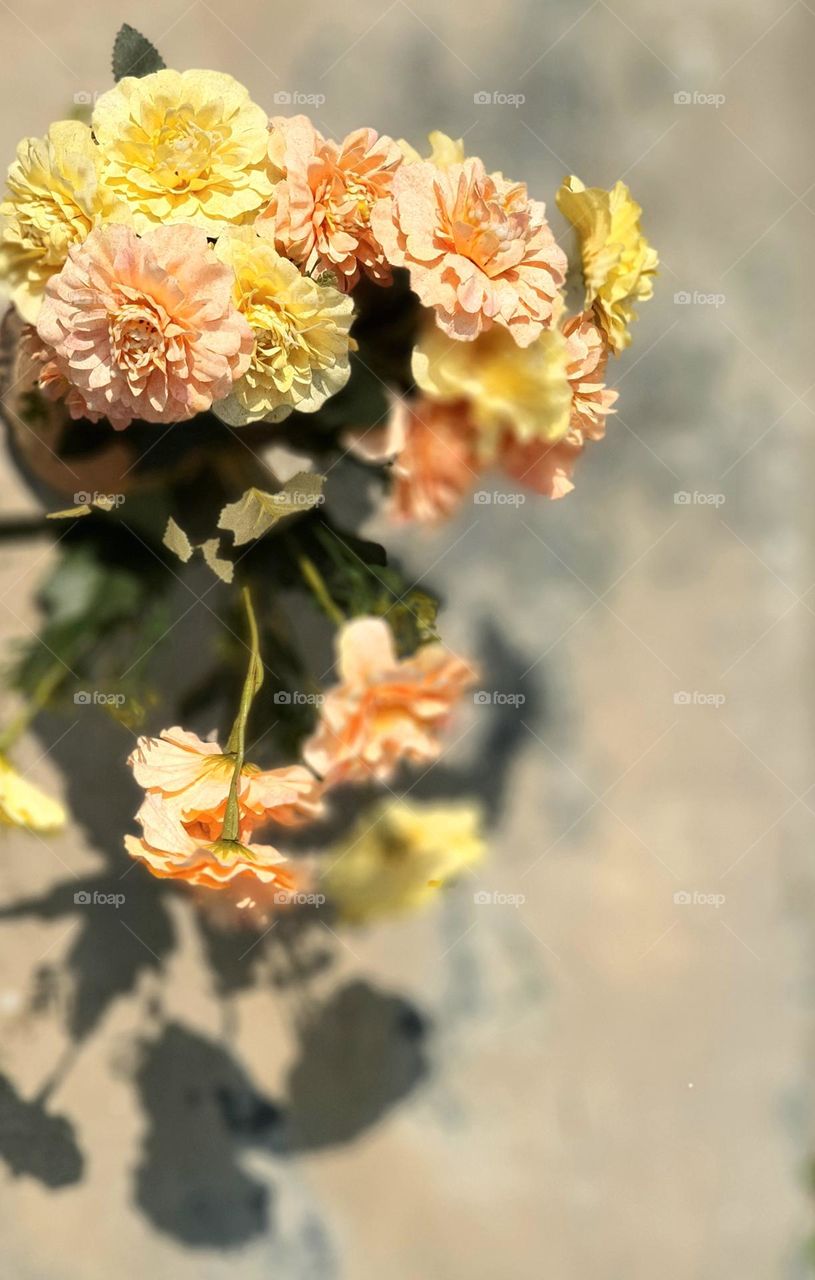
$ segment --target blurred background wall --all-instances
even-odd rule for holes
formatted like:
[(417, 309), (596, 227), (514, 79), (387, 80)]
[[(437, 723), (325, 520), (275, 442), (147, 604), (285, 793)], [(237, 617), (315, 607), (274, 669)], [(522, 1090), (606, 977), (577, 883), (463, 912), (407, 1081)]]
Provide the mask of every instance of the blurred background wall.
[[(810, 1275), (813, 1022), (812, 525), (813, 429), (812, 310), (815, 159), (811, 143), (815, 10), (801, 0), (695, 0), (661, 8), (643, 0), (359, 1), (353, 5), (145, 0), (135, 9), (118, 0), (0, 5), (0, 152), (10, 161), (15, 144), (109, 84), (110, 44), (121, 21), (133, 22), (158, 45), (169, 65), (229, 70), (271, 111), (307, 110), (335, 137), (364, 123), (417, 144), (438, 127), (549, 202), (558, 234), (566, 232), (552, 198), (565, 173), (604, 187), (623, 176), (644, 208), (644, 228), (663, 259), (654, 302), (642, 308), (632, 350), (610, 370), (622, 396), (606, 440), (580, 462), (576, 492), (558, 504), (467, 506), (441, 533), (399, 535), (402, 555), (446, 594), (445, 638), (486, 659), (488, 688), (525, 695), (487, 741), (473, 709), (447, 762), (472, 787), (511, 762), (489, 864), (429, 914), (352, 936), (339, 952), (353, 998), (373, 999), (422, 1040), (418, 1060), (399, 1058), (394, 1104), (335, 1141), (324, 1133), (284, 1159), (270, 1144), (220, 1136), (194, 1146), (211, 1121), (208, 1082), (239, 1069), (263, 1102), (291, 1066), (291, 1023), (265, 990), (241, 994), (238, 1027), (228, 1033), (193, 939), (180, 933), (163, 999), (180, 1027), (137, 1075), (122, 1064), (151, 979), (111, 1003), (49, 1106), (81, 1135), (81, 1177), (47, 1177), (54, 1128), (17, 1135), (42, 1149), (46, 1177), (0, 1173), (0, 1270), (15, 1280), (278, 1277), (606, 1280), (763, 1280)], [(69, 917), (13, 920), (0, 930), (0, 1070), (30, 1102), (64, 1048), (58, 1020), (21, 1022), (21, 994), (40, 965), (58, 965), (74, 927)], [(44, 892), (97, 865), (100, 854), (86, 823), (49, 845), (10, 838), (0, 860), (2, 904)], [(31, 591), (49, 555), (39, 543), (5, 549), (0, 574), (2, 640), (24, 633), (34, 618)], [(322, 1048), (316, 1093), (347, 1063), (342, 1006)], [(59, 783), (58, 727), (22, 755)], [(36, 509), (6, 461), (0, 498), (5, 515)], [(70, 752), (84, 756), (88, 806), (115, 802), (94, 793), (93, 742), (80, 726)], [(476, 893), (522, 894), (522, 905), (478, 904)], [(187, 1178), (200, 1189), (199, 1212), (183, 1198)], [(103, 983), (108, 954), (91, 955)]]

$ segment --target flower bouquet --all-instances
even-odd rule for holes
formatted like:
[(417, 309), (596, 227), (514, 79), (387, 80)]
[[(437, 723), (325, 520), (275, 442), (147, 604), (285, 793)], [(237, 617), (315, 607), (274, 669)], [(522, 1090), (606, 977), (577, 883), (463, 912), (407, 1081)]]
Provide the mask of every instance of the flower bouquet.
[[(640, 232), (640, 210), (621, 181), (608, 192), (567, 177), (556, 202), (577, 235), (574, 272), (548, 221), (544, 204), (441, 132), (430, 135), (429, 155), (363, 127), (334, 142), (304, 116), (272, 117), (227, 73), (168, 69), (150, 43), (126, 26), (115, 41), (113, 87), (96, 98), (90, 119), (67, 119), (20, 143), (1, 207), (0, 274), (12, 302), (3, 324), (2, 416), (17, 464), (45, 510), (28, 532), (56, 534), (52, 566), (40, 589), (40, 633), (20, 646), (5, 675), (22, 706), (0, 742), (0, 816), (4, 822), (48, 832), (64, 821), (63, 808), (13, 769), (8, 753), (35, 713), (100, 703), (135, 735), (128, 765), (142, 793), (135, 831), (120, 833), (121, 872), (130, 868), (124, 852), (154, 878), (184, 881), (207, 908), (263, 928), (274, 911), (325, 904), (338, 917), (355, 920), (422, 902), (482, 855), (483, 837), (477, 807), (462, 801), (421, 806), (397, 795), (402, 781), (438, 760), (456, 703), (477, 679), (473, 663), (450, 650), (439, 633), (438, 602), (357, 527), (370, 511), (400, 524), (443, 522), (495, 471), (550, 500), (566, 496), (585, 445), (601, 439), (617, 394), (606, 385), (608, 359), (628, 346), (635, 303), (650, 297), (658, 257)], [(313, 655), (318, 615), (335, 630), (336, 671), (331, 676)], [(183, 639), (182, 619), (201, 603), (216, 634)], [(170, 692), (162, 688), (161, 654), (176, 661)], [(567, 283), (580, 302), (567, 310)]]

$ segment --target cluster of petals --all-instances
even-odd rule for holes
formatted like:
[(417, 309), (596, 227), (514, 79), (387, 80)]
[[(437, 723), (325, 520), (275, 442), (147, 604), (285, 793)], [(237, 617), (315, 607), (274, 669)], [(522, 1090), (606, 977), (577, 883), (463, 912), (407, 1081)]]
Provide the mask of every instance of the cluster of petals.
[(36, 331), (52, 352), (58, 374), (79, 393), (90, 412), (106, 416), (116, 428), (124, 428), (135, 418), (164, 423), (190, 418), (230, 393), (234, 381), (247, 370), (254, 343), (251, 328), (232, 302), (233, 273), (217, 259), (204, 231), (189, 225), (159, 227), (140, 237), (127, 226), (109, 225), (92, 231), (83, 244), (73, 247), (61, 272), (49, 280)]
[(228, 75), (217, 71), (164, 69), (142, 77), (127, 77), (97, 99), (91, 124), (102, 155), (102, 179), (107, 189), (128, 203), (138, 232), (160, 224), (188, 223), (216, 236), (227, 226), (250, 221), (268, 199), (272, 188), (267, 157), (268, 124), (265, 112), (251, 100), (245, 87)]
[(412, 657), (398, 658), (391, 629), (383, 618), (361, 617), (345, 624), (337, 635), (337, 657), (340, 682), (326, 692), (317, 729), (304, 745), (303, 756), (307, 764), (329, 784), (350, 781), (388, 781), (402, 762), (429, 763), (440, 755), (439, 731), (449, 719), (455, 702), (475, 680), (475, 669), (437, 642), (426, 643)]
[(305, 116), (272, 118), (268, 153), (276, 182), (270, 202), (260, 215), (260, 221), (271, 221), (280, 252), (310, 273), (331, 272), (341, 289), (351, 290), (363, 273), (380, 283), (390, 283), (390, 271), (370, 218), (375, 204), (387, 196), (403, 157), (395, 141), (367, 127), (352, 132), (340, 143), (324, 138)]
[(313, 412), (345, 385), (350, 375), (350, 328), (353, 316), (353, 300), (337, 289), (301, 273), (297, 266), (277, 252), (267, 223), (258, 225), (261, 233), (250, 227), (232, 229), (216, 241), (215, 255), (232, 270), (234, 277), (233, 294), (235, 305), (252, 329), (254, 343), (250, 364), (227, 398), (215, 407), (217, 414), (231, 425), (240, 426), (256, 420), (279, 421), (294, 410)]
[(249, 763), (242, 768), (237, 787), (238, 833), (236, 841), (223, 840), (223, 828), (236, 759), (213, 742), (204, 741), (189, 731), (176, 727), (163, 731), (158, 738), (140, 738), (129, 760), (135, 779), (145, 789), (145, 799), (136, 817), (142, 828), (142, 837), (127, 836), (124, 841), (130, 855), (146, 864), (155, 876), (180, 879), (204, 887), (218, 887), (242, 876), (252, 876), (265, 883), (278, 883), (284, 888), (294, 885), (293, 877), (279, 865), (286, 860), (275, 847), (253, 843), (254, 831), (271, 823), (288, 828), (311, 821), (322, 813), (321, 787), (311, 772), (301, 764), (263, 772)]
[(23, 319), (30, 323), (36, 322), (47, 281), (62, 268), (71, 246), (82, 242), (98, 220), (127, 220), (127, 210), (99, 180), (99, 151), (88, 126), (76, 121), (63, 121), (52, 124), (45, 138), (24, 138), (18, 146), (17, 156), (8, 171), (8, 191), (0, 207), (3, 224), (0, 233), (0, 271), (9, 284), (12, 300)]
[(576, 229), (579, 237), (586, 292), (586, 308), (591, 306), (611, 348), (617, 355), (631, 343), (630, 323), (635, 317), (634, 302), (648, 300), (653, 295), (653, 281), (658, 265), (658, 253), (646, 240), (640, 228), (641, 209), (624, 183), (619, 180), (609, 191), (599, 188), (586, 188), (578, 178), (571, 176), (564, 181), (557, 195), (558, 206)]
[(391, 194), (374, 205), (371, 224), (390, 264), (408, 269), (411, 285), (423, 305), (434, 308), (439, 326), (454, 339), (472, 340), (495, 324), (506, 327), (520, 346), (529, 346), (550, 323), (568, 265), (546, 219), (544, 203), (529, 198), (525, 184), (509, 181), (499, 174), (488, 174), (481, 160), (473, 158), (441, 168), (430, 162), (406, 163), (395, 173)]

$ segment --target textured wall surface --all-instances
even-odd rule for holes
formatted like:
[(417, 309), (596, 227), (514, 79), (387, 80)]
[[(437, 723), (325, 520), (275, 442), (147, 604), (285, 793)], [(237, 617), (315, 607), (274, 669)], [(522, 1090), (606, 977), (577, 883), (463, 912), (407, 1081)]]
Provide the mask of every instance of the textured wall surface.
[[(92, 931), (71, 906), (74, 878), (122, 868), (117, 834), (130, 820), (134, 797), (118, 763), (129, 742), (100, 718), (42, 724), (21, 759), (69, 794), (80, 821), (58, 840), (5, 839), (0, 860), (0, 1271), (15, 1280), (250, 1280), (261, 1276), (405, 1280), (587, 1280), (790, 1280), (810, 1274), (813, 1025), (812, 520), (813, 433), (812, 310), (815, 173), (811, 135), (815, 11), (801, 0), (694, 0), (668, 7), (637, 0), (472, 0), (286, 4), (94, 0), (75, 6), (14, 0), (1, 6), (0, 152), (64, 114), (75, 95), (105, 90), (113, 32), (126, 19), (147, 32), (172, 66), (210, 66), (235, 73), (270, 110), (276, 93), (324, 97), (312, 114), (335, 136), (364, 123), (419, 143), (431, 127), (464, 136), (469, 150), (550, 200), (565, 172), (604, 186), (623, 175), (644, 207), (646, 230), (663, 257), (655, 300), (642, 310), (632, 351), (611, 370), (622, 397), (606, 441), (583, 460), (575, 493), (560, 503), (467, 505), (442, 533), (399, 535), (402, 555), (446, 594), (445, 635), (453, 646), (482, 653), (492, 689), (525, 694), (524, 705), (485, 719), (470, 708), (443, 768), (493, 799), (497, 826), (490, 862), (428, 915), (351, 936), (318, 1013), (258, 983), (223, 1001), (185, 915), (171, 907), (159, 921), (132, 874), (132, 915)], [(33, 587), (49, 556), (45, 543), (10, 546), (0, 565), (0, 637), (4, 644), (34, 623)], [(86, 995), (71, 1047), (59, 1015), (24, 1014), (33, 972), (82, 973)], [(36, 509), (6, 460), (0, 499), (4, 515)], [(521, 906), (477, 903), (478, 891), (524, 895)]]

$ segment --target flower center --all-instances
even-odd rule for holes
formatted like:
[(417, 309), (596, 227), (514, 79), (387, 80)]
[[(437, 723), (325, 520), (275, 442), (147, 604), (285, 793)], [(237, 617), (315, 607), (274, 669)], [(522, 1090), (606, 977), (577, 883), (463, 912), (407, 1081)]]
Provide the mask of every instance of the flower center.
[(158, 135), (155, 150), (156, 173), (163, 186), (176, 190), (194, 185), (211, 167), (212, 156), (217, 144), (217, 139), (197, 121), (191, 108), (182, 108), (167, 114)]
[(110, 331), (112, 350), (117, 364), (131, 376), (138, 376), (150, 368), (164, 363), (164, 338), (155, 318), (146, 307), (128, 303), (121, 308), (111, 320)]

